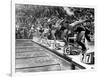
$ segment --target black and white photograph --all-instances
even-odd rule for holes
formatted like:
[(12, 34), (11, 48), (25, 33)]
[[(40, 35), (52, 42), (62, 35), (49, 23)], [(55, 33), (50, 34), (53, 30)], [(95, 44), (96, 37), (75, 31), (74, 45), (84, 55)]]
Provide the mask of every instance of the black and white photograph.
[(65, 6), (57, 6), (45, 5), (25, 4), (20, 4), (16, 3), (15, 6), (15, 72), (25, 72), (23, 73), (32, 72), (41, 72), (54, 71), (81, 70), (94, 70), (95, 68), (95, 38), (94, 40), (95, 34), (95, 8), (85, 7), (77, 7), (71, 6), (73, 7)]

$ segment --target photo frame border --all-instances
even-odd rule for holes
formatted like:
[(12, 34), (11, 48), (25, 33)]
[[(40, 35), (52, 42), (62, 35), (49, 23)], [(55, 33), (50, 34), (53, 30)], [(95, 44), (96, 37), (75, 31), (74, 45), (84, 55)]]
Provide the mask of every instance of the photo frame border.
[[(12, 77), (18, 77), (16, 76), (20, 77), (18, 76), (25, 77), (33, 77), (35, 75), (39, 75), (37, 74), (44, 75), (45, 73), (45, 76), (49, 74), (47, 73), (51, 74), (55, 74), (54, 75), (57, 73), (61, 73), (62, 74), (67, 73), (71, 74), (72, 73), (76, 73), (80, 71), (81, 72), (85, 72), (92, 71), (92, 72), (96, 70), (97, 66), (96, 68), (97, 61), (96, 63), (96, 57), (95, 60), (95, 69), (93, 70), (79, 70), (71, 71), (73, 70), (61, 71), (57, 71), (43, 72), (38, 72), (24, 73), (15, 73), (15, 4), (24, 4), (39, 5), (43, 5), (47, 6), (45, 5), (50, 6), (60, 6), (73, 7), (77, 7), (81, 8), (79, 7), (86, 8), (94, 8), (95, 10), (95, 25), (98, 25), (96, 24), (96, 20), (97, 14), (96, 16), (97, 11), (97, 7), (94, 5), (86, 5), (82, 4), (84, 5), (74, 4), (68, 3), (64, 1), (60, 1), (62, 2), (62, 4), (59, 2), (53, 1), (49, 2), (51, 1), (47, 2), (49, 1), (45, 2), (36, 0), (12, 0), (11, 3), (11, 42), (12, 40), (11, 45), (11, 57), (12, 55), (11, 60), (11, 64), (12, 62), (11, 67)], [(96, 39), (95, 42), (95, 49), (97, 49), (96, 46), (97, 48), (96, 43)], [(97, 53), (95, 53), (95, 56), (97, 56)], [(96, 36), (96, 31), (95, 34)], [(94, 50), (97, 51), (99, 50)], [(96, 30), (96, 27), (95, 28)]]

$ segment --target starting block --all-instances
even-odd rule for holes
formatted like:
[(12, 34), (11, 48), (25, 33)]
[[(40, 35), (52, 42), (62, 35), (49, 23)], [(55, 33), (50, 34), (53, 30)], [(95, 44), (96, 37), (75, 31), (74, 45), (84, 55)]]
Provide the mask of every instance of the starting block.
[(81, 61), (82, 62), (88, 64), (94, 64), (94, 52), (90, 52), (92, 53), (87, 53), (83, 55), (81, 53), (81, 59), (80, 57)]
[(79, 55), (81, 51), (81, 49), (80, 48), (76, 48), (71, 45), (67, 45), (69, 46), (65, 46), (63, 50), (64, 55)]

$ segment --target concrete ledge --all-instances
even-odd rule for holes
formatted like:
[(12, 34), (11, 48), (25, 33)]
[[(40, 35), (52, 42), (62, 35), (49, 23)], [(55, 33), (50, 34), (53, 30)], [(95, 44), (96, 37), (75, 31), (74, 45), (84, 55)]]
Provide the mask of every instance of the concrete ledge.
[(81, 69), (87, 69), (85, 67), (77, 63), (70, 58), (71, 57), (65, 56), (59, 53), (55, 50), (53, 50), (45, 46), (38, 43), (34, 41), (33, 42), (35, 43), (46, 49), (50, 51), (58, 56), (59, 56), (64, 59), (71, 63), (73, 67), (73, 70), (75, 66), (79, 67)]

